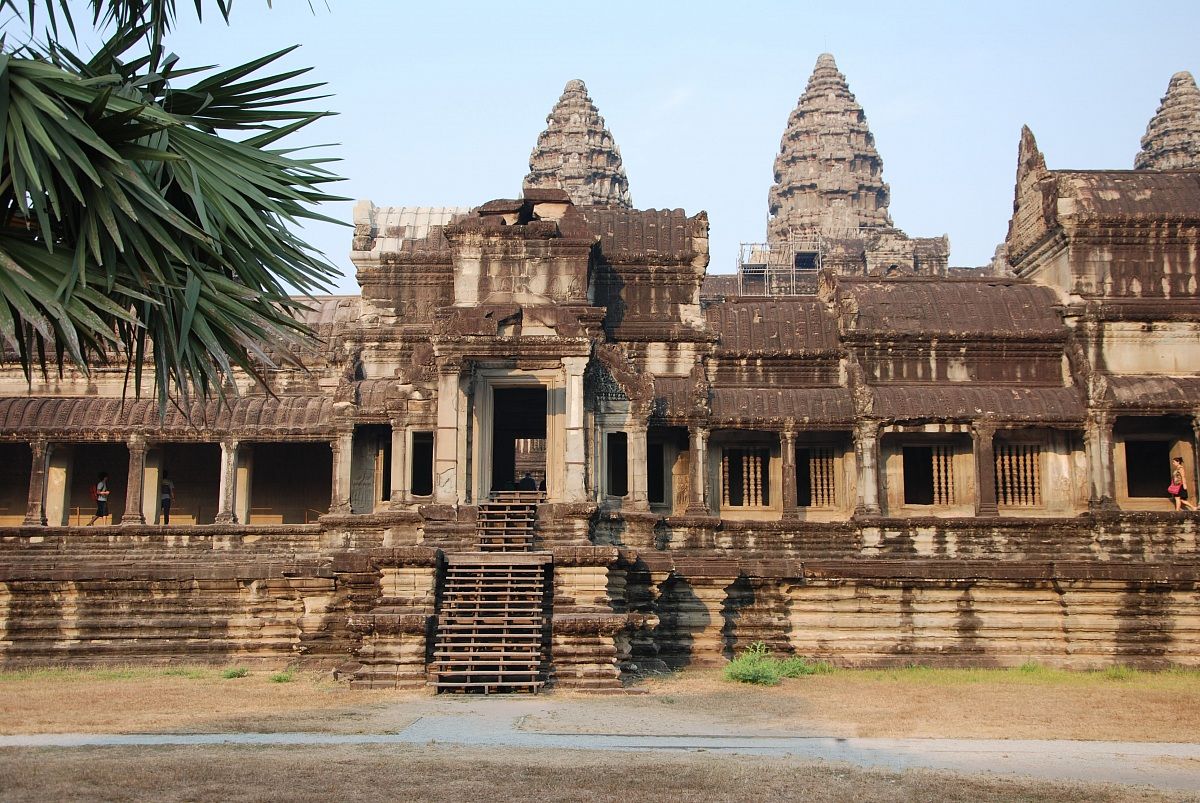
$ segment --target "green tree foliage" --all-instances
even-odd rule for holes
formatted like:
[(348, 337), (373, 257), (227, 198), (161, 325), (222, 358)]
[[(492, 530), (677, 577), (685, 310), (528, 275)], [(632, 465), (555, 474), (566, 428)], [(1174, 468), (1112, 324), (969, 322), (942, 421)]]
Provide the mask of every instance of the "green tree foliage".
[[(76, 55), (59, 41), (59, 34), (76, 27), (66, 0), (0, 0), (0, 12), (17, 19), (33, 41), (14, 46), (10, 29), (0, 45), (0, 336), (26, 372), (71, 364), (85, 372), (98, 364), (124, 364), (128, 384), (139, 396), (147, 382), (142, 366), (151, 364), (160, 407), (220, 397), (237, 367), (256, 377), (276, 360), (295, 362), (298, 349), (311, 342), (311, 334), (295, 316), (303, 305), (289, 297), (289, 287), (304, 293), (327, 290), (336, 270), (291, 231), (302, 220), (329, 220), (315, 211), (321, 202), (339, 199), (325, 193), (325, 184), (339, 179), (322, 165), (329, 161), (279, 147), (279, 141), (328, 113), (297, 108), (322, 96), (309, 94), (321, 84), (296, 82), (306, 69), (261, 74), (290, 48), (229, 69), (185, 68), (162, 45), (176, 12), (174, 0), (90, 0), (91, 24), (105, 33), (105, 42), (89, 59)], [(230, 0), (215, 0), (221, 16), (228, 18)]]

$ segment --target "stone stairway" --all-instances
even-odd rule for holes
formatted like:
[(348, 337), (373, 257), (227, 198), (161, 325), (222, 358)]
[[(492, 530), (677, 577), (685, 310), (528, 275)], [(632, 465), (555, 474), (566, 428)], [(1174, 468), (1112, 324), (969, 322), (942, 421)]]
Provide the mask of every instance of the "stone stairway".
[(528, 552), (533, 546), (533, 528), (538, 504), (545, 500), (542, 492), (519, 491), (493, 492), (491, 500), (479, 506), (477, 529), (479, 550), (483, 552)]
[(489, 501), (480, 505), (477, 522), (478, 552), (448, 555), (432, 666), (433, 684), (439, 691), (480, 691), (484, 692), (537, 691), (544, 683), (544, 672), (548, 597), (546, 591), (550, 554), (531, 552), (537, 506), (545, 497), (539, 492), (496, 492)]
[(520, 691), (536, 692), (544, 683), (547, 568), (551, 558), (545, 553), (507, 552), (503, 553), (461, 553), (447, 555), (447, 569), (438, 621), (431, 682), (439, 691), (480, 691), (484, 693)]

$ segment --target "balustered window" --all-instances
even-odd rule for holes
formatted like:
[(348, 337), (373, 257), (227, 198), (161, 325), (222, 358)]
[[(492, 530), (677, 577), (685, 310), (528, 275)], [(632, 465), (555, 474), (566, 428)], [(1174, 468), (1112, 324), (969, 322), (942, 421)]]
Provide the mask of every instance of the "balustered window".
[(947, 444), (926, 446), (904, 446), (903, 452), (904, 503), (908, 505), (928, 505), (943, 506), (955, 504), (955, 487), (953, 471), (954, 448)]
[(836, 489), (834, 449), (830, 447), (808, 447), (797, 450), (796, 462), (797, 480), (797, 504), (801, 507), (827, 508), (836, 506)]
[(765, 507), (770, 505), (770, 448), (740, 449), (727, 449), (723, 450), (721, 468), (721, 493), (722, 507)]
[(995, 466), (996, 495), (998, 504), (1004, 506), (1034, 507), (1042, 505), (1041, 478), (1041, 448), (1040, 444), (1018, 443), (997, 443), (994, 454)]

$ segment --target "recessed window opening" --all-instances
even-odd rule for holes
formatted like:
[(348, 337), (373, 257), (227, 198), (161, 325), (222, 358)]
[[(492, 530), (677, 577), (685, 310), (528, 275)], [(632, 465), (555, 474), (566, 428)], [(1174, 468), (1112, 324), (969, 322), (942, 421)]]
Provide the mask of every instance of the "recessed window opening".
[(1126, 474), (1129, 498), (1160, 498), (1165, 497), (1167, 487), (1171, 481), (1170, 463), (1172, 442), (1168, 440), (1134, 440), (1125, 442)]
[(622, 432), (607, 434), (608, 494), (612, 496), (625, 497), (628, 493), (628, 447), (627, 434)]
[(434, 434), (430, 432), (413, 432), (412, 437), (411, 460), (410, 468), (411, 474), (411, 492), (413, 496), (430, 496), (433, 492)]
[(953, 448), (947, 445), (933, 446), (903, 446), (904, 503), (908, 505), (949, 505), (954, 503)]
[(647, 478), (648, 490), (648, 501), (652, 504), (664, 504), (667, 500), (665, 461), (665, 451), (663, 442), (649, 442), (648, 447)]
[(797, 481), (797, 505), (801, 507), (835, 507), (835, 493), (836, 489), (834, 451), (831, 447), (811, 447), (798, 449), (796, 459)]

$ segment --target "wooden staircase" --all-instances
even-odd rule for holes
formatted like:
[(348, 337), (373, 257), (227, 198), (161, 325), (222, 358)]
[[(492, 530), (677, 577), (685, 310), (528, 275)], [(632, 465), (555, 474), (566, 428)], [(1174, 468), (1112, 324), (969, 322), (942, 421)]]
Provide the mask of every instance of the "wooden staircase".
[(533, 544), (533, 527), (536, 516), (537, 505), (544, 501), (545, 493), (530, 491), (502, 491), (493, 493), (490, 501), (479, 505), (477, 529), (479, 550), (485, 552), (529, 551)]
[(549, 620), (547, 588), (551, 554), (531, 552), (536, 507), (544, 495), (531, 492), (502, 492), (480, 507), (477, 529), (479, 552), (449, 554), (441, 597), (430, 682), (438, 691), (483, 692), (537, 691), (545, 683), (544, 666), (548, 652), (547, 624)]

